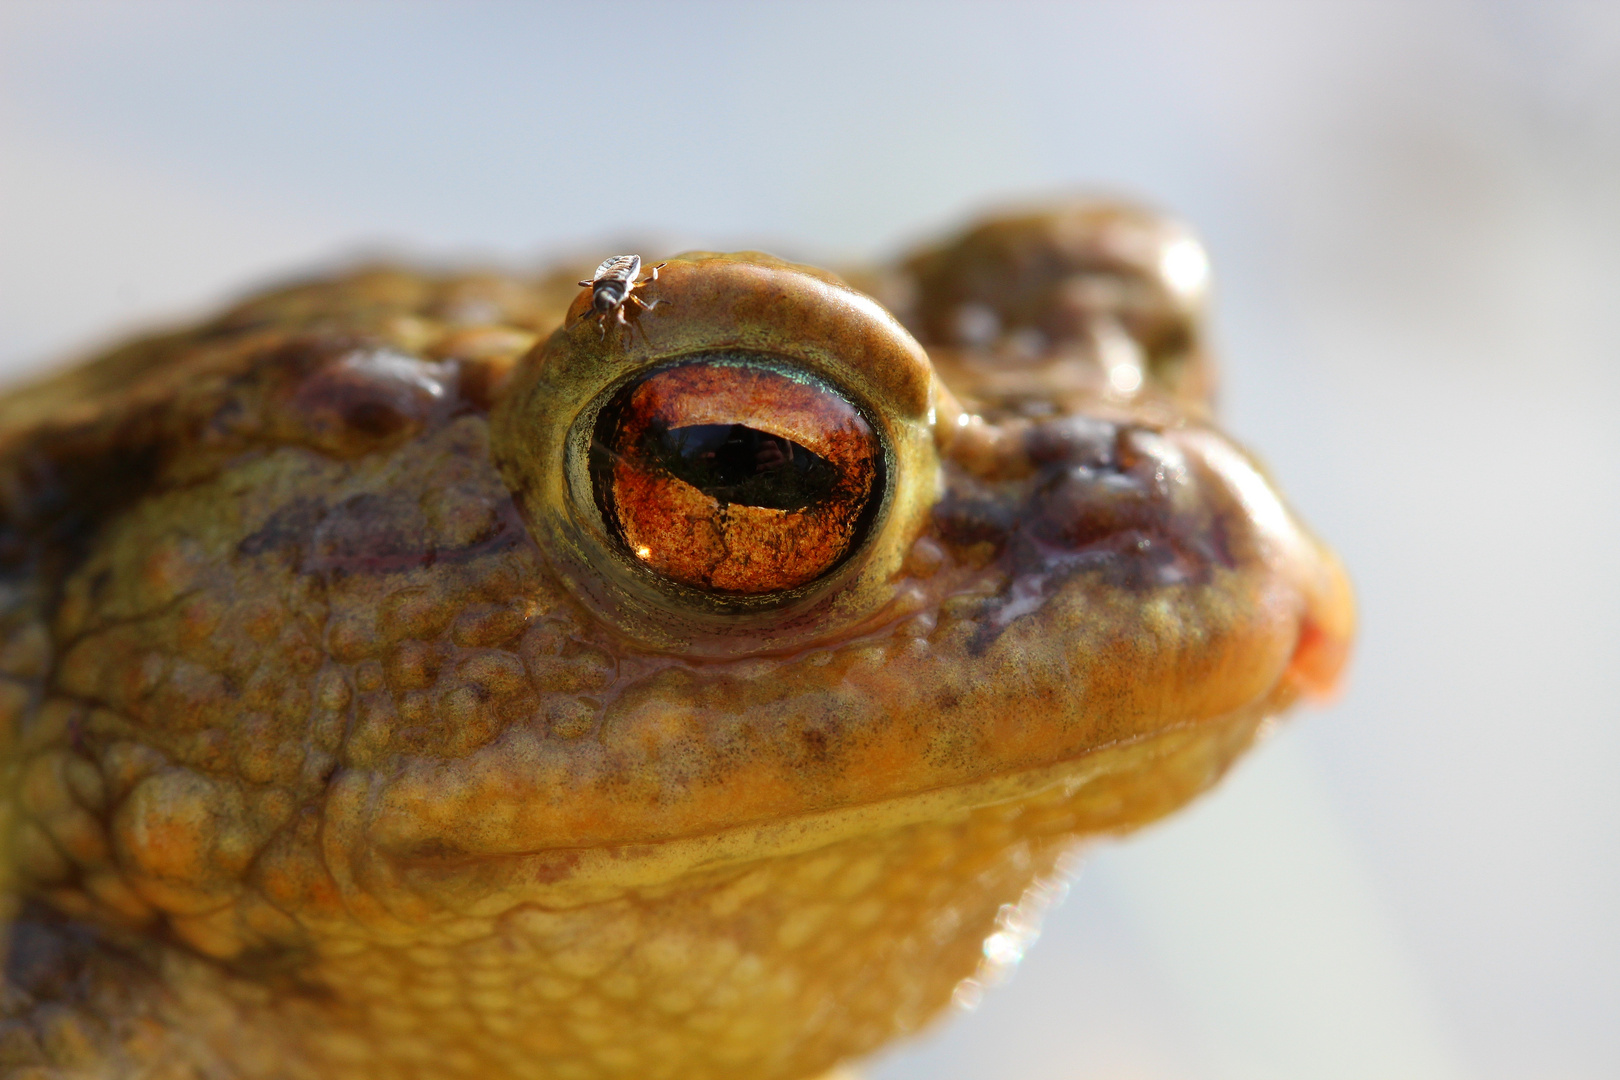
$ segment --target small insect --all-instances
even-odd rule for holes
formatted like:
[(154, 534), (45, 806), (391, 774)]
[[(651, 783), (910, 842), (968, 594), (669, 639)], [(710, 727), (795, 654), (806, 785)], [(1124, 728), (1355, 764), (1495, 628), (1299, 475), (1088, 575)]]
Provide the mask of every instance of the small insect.
[(605, 339), (609, 315), (613, 316), (620, 326), (627, 326), (623, 307), (627, 301), (635, 304), (643, 310), (648, 310), (662, 302), (646, 303), (632, 293), (634, 289), (657, 279), (659, 270), (668, 263), (661, 263), (651, 269), (649, 277), (635, 281), (641, 267), (640, 255), (628, 254), (613, 256), (603, 261), (596, 270), (591, 280), (579, 281), (579, 286), (593, 289), (592, 308)]

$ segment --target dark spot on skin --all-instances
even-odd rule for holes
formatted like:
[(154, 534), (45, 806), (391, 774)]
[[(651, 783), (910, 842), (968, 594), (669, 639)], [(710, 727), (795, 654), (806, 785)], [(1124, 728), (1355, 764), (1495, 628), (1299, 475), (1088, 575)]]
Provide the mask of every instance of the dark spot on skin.
[(573, 877), (584, 855), (578, 850), (565, 851), (550, 851), (533, 858), (530, 863), (532, 880), (539, 884), (550, 884)]
[(1112, 587), (1141, 591), (1206, 579), (1212, 567), (1231, 564), (1224, 523), (1197, 493), (1196, 478), (1157, 433), (1148, 428), (1081, 417), (1066, 417), (1033, 427), (1024, 446), (1035, 472), (1017, 481), (988, 482), (952, 469), (948, 475), (948, 492), (934, 513), (940, 539), (955, 545), (990, 543), (1008, 579), (1005, 588), (980, 614), (973, 650), (982, 653), (1014, 619), (1033, 611), (1075, 574), (1093, 574)]
[(402, 570), (432, 565), (436, 561), (437, 549), (422, 542), (427, 529), (426, 519), (415, 497), (373, 493), (366, 493), (344, 500), (326, 514), (314, 531), (308, 561), (312, 567), (353, 571)]
[(237, 547), (238, 554), (251, 557), (271, 553), (282, 553), (295, 562), (301, 561), (315, 529), (325, 515), (327, 508), (325, 502), (317, 498), (301, 497), (278, 509), (260, 528), (243, 539)]
[(1023, 510), (1022, 500), (1015, 494), (1005, 494), (990, 490), (974, 490), (979, 486), (966, 476), (957, 476), (934, 511), (935, 522), (942, 541), (959, 546), (989, 542), (999, 550), (1016, 529)]
[(363, 493), (331, 506), (318, 499), (298, 498), (277, 511), (238, 545), (237, 553), (245, 558), (276, 554), (308, 572), (350, 574), (390, 573), (476, 558), (518, 544), (526, 536), (512, 501), (503, 499), (495, 506), (487, 527), (460, 545), (439, 544), (416, 498), (399, 494)]
[(802, 739), (805, 745), (809, 758), (817, 763), (825, 763), (829, 756), (829, 742), (827, 734), (823, 731), (816, 729), (809, 729), (802, 732)]

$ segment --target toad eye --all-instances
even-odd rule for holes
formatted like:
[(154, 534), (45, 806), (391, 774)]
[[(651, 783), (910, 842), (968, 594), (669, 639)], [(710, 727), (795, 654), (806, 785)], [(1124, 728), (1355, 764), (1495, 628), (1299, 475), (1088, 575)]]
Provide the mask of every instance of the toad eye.
[(882, 616), (906, 584), (905, 558), (937, 504), (942, 475), (934, 426), (941, 394), (926, 353), (881, 305), (823, 273), (755, 252), (724, 254), (693, 252), (668, 259), (647, 299), (657, 303), (607, 331), (588, 318), (593, 292), (578, 293), (559, 329), (517, 363), (501, 385), (489, 418), (490, 450), (536, 548), (565, 592), (613, 631), (638, 647), (702, 658), (731, 658), (806, 648)]
[(713, 355), (652, 370), (618, 389), (597, 414), (591, 435), (590, 474), (593, 495), (604, 526), (620, 552), (675, 583), (715, 593), (752, 597), (795, 590), (823, 578), (859, 548), (883, 499), (886, 470), (883, 449), (871, 425), (845, 396), (821, 378), (756, 355)]

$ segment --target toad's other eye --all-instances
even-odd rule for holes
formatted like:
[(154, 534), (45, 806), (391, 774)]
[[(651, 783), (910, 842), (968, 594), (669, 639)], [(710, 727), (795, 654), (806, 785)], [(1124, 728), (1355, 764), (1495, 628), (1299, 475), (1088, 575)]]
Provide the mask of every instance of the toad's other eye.
[(797, 589), (823, 577), (858, 549), (882, 500), (886, 469), (882, 446), (860, 410), (821, 378), (757, 356), (730, 353), (659, 368), (619, 389), (597, 415), (591, 440), (590, 474), (595, 503), (609, 534), (625, 554), (674, 582), (714, 593), (753, 597)]

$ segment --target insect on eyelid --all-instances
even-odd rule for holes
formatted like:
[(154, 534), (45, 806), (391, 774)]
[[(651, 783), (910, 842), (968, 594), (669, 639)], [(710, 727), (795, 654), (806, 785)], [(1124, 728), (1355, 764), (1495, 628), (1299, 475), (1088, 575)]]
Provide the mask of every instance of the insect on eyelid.
[(618, 325), (628, 328), (624, 310), (626, 302), (633, 303), (642, 310), (650, 310), (662, 302), (657, 300), (650, 304), (635, 296), (633, 290), (658, 279), (658, 271), (668, 263), (661, 263), (651, 269), (648, 277), (635, 280), (641, 268), (641, 257), (635, 254), (610, 256), (599, 265), (590, 280), (581, 280), (578, 285), (592, 289), (591, 313), (597, 318), (604, 340), (607, 332), (609, 316), (613, 316)]

